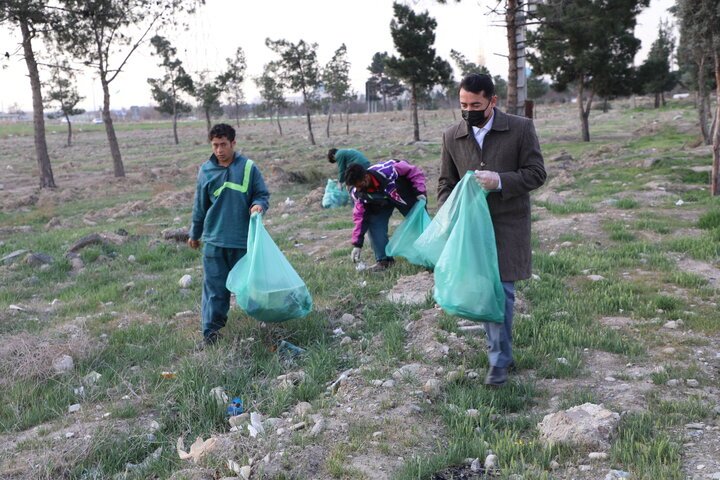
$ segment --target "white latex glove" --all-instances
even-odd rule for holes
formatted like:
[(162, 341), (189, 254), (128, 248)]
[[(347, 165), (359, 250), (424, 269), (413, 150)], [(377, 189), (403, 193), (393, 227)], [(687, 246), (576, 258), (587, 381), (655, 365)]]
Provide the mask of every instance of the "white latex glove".
[(362, 249), (359, 247), (354, 247), (351, 253), (351, 258), (352, 262), (356, 263), (360, 260), (361, 254)]
[(476, 170), (475, 175), (477, 183), (483, 188), (487, 190), (493, 190), (497, 188), (499, 184), (500, 180), (499, 174), (497, 172), (485, 170)]
[(426, 195), (422, 194), (420, 194), (416, 197), (418, 201), (422, 200), (427, 201), (427, 199)]

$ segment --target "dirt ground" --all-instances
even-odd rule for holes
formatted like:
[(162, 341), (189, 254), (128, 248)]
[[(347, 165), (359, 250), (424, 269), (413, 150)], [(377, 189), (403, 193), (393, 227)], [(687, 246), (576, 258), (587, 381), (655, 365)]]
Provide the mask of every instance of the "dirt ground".
[[(406, 461), (421, 452), (432, 455), (445, 427), (440, 419), (427, 413), (442, 393), (434, 386), (452, 372), (442, 365), (452, 351), (468, 350), (468, 337), (451, 335), (442, 343), (437, 338), (448, 336), (438, 326), (439, 308), (420, 309), (418, 320), (406, 323), (406, 349), (423, 352), (424, 363), (404, 365), (387, 378), (369, 380), (373, 360), (340, 376), (323, 401), (323, 407), (299, 405), (279, 419), (266, 435), (253, 440), (238, 431), (220, 435), (214, 452), (231, 452), (249, 459), (255, 478), (303, 478), (312, 479), (353, 478), (390, 479)], [(127, 161), (132, 167), (125, 179), (113, 179), (108, 161), (92, 163), (103, 132), (80, 135), (69, 159), (59, 140), (51, 143), (56, 180), (61, 187), (53, 191), (37, 190), (31, 135), (0, 139), (0, 146), (11, 144), (15, 155), (0, 156), (1, 175), (0, 206), (5, 213), (36, 208), (52, 214), (56, 204), (70, 199), (97, 202), (105, 198), (120, 197), (125, 200), (85, 213), (54, 218), (46, 228), (71, 228), (141, 214), (147, 210), (149, 202), (130, 199), (134, 191), (153, 185), (152, 203), (169, 208), (190, 203), (193, 193), (192, 183), (199, 163), (189, 158), (145, 158), (141, 150), (150, 146), (157, 135), (152, 132), (135, 131)], [(534, 407), (538, 415), (555, 411), (564, 391), (586, 389), (619, 413), (648, 411), (651, 394), (676, 401), (699, 395), (706, 403), (720, 405), (720, 338), (703, 336), (689, 330), (658, 328), (658, 343), (649, 347), (649, 355), (636, 363), (609, 352), (588, 350), (583, 353), (583, 375), (570, 379), (535, 379), (537, 387), (548, 392), (549, 401)], [(0, 479), (34, 479), (50, 459), (77, 458), (87, 449), (94, 431), (109, 422), (99, 405), (96, 411), (90, 406), (83, 414), (40, 425), (22, 432), (0, 435), (5, 454), (0, 456)], [(574, 232), (589, 242), (608, 243), (608, 235), (600, 226), (609, 217), (632, 221), (644, 209), (618, 210), (610, 204), (598, 204), (596, 212), (557, 216), (540, 206), (533, 207), (539, 218), (533, 225), (541, 251), (552, 252), (566, 247), (561, 236)], [(720, 423), (717, 415), (701, 429), (678, 428), (677, 435), (683, 437), (683, 467), (688, 479), (720, 479)], [(393, 142), (409, 141), (407, 114), (397, 113), (355, 119), (353, 142), (369, 142), (378, 150), (391, 150)], [(629, 131), (611, 135), (615, 145), (569, 166), (546, 157), (549, 182), (535, 196), (573, 198), (568, 171), (610, 159), (635, 132)], [(303, 228), (294, 233), (295, 248), (320, 262), (347, 240), (349, 229), (324, 232), (316, 228)], [(697, 367), (703, 378), (702, 386), (653, 384), (649, 376), (665, 363)], [(589, 460), (580, 464), (561, 465), (551, 473), (553, 479), (602, 480), (613, 466), (606, 462)], [(318, 188), (290, 206), (282, 205), (282, 194), (274, 195), (268, 226), (281, 232), (283, 214), (298, 215), (318, 207)], [(359, 431), (368, 444), (345, 462), (346, 474), (332, 476), (324, 468), (330, 456)], [(555, 112), (541, 109), (536, 122), (545, 142), (562, 140), (568, 131), (549, 126), (560, 119), (573, 117), (577, 112), (568, 108)], [(720, 268), (716, 265), (676, 255), (677, 268), (708, 280), (710, 285), (720, 290)], [(430, 273), (402, 279), (390, 293), (400, 298), (419, 298), (433, 287)], [(13, 355), (28, 355), (35, 349), (52, 349), (55, 345), (20, 336), (5, 339), (5, 349), (15, 348)], [(441, 126), (453, 120), (447, 116), (426, 134), (432, 141), (415, 144), (414, 156), (431, 159), (439, 142)], [(465, 465), (438, 472), (433, 479), (489, 478)], [(631, 332), (640, 327), (633, 318), (619, 316), (599, 319), (606, 327)], [(650, 188), (632, 195), (646, 207), (671, 194), (667, 189)], [(175, 473), (172, 478), (218, 479), (214, 469), (194, 468), (190, 463), (187, 470)], [(80, 343), (90, 340), (81, 321), (68, 327), (68, 338)], [(253, 145), (268, 141), (259, 128), (248, 128), (243, 141)], [(334, 327), (361, 328), (362, 316), (336, 318)], [(16, 447), (45, 441), (50, 438), (49, 448), (29, 454)], [(286, 125), (287, 138), (303, 137), (303, 123)], [(438, 168), (431, 162), (423, 166), (431, 186), (437, 182)], [(676, 211), (685, 219), (696, 219), (700, 213), (688, 207)], [(695, 126), (691, 119), (680, 119), (675, 122), (690, 132)], [(678, 347), (666, 348), (661, 338), (679, 338)], [(697, 236), (701, 231), (690, 229), (673, 233), (678, 236)], [(686, 152), (703, 156), (707, 147), (687, 148)], [(139, 419), (151, 434), (153, 417)], [(522, 297), (518, 299), (518, 321), (524, 321)], [(643, 134), (657, 127), (653, 124), (636, 126)], [(260, 153), (257, 160), (270, 162), (275, 155)], [(533, 370), (520, 370), (519, 377), (534, 378)], [(656, 272), (628, 271), (629, 276), (652, 275)], [(5, 234), (23, 226), (3, 227)], [(269, 179), (271, 190), (281, 185)], [(295, 434), (303, 437), (303, 442), (292, 441)], [(678, 353), (688, 360), (675, 362)]]

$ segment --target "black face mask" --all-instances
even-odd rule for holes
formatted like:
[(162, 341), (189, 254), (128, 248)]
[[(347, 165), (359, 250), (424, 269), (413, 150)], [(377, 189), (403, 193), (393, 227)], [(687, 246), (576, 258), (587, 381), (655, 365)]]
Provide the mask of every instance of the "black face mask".
[(484, 110), (461, 110), (461, 114), (463, 119), (467, 122), (469, 126), (479, 127), (485, 122), (486, 118), (485, 112), (486, 112), (490, 105)]

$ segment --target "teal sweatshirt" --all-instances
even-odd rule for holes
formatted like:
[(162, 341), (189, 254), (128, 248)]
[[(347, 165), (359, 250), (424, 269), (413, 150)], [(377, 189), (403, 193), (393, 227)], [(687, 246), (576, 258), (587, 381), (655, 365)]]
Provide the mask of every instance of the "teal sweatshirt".
[(344, 183), (345, 170), (350, 163), (357, 163), (366, 168), (370, 168), (370, 161), (360, 152), (353, 149), (340, 149), (334, 154), (338, 169), (338, 180), (340, 183)]
[(193, 239), (200, 239), (207, 244), (227, 248), (247, 248), (247, 238), (250, 215), (250, 208), (254, 205), (260, 205), (266, 212), (269, 206), (269, 194), (258, 167), (245, 157), (235, 152), (233, 162), (227, 167), (220, 166), (214, 154), (201, 166), (198, 176), (192, 215), (192, 223), (189, 236)]

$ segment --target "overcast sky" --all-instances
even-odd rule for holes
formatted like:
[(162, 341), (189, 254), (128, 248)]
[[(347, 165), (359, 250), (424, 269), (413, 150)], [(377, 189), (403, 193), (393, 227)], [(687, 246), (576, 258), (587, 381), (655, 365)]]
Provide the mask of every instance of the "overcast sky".
[[(347, 47), (352, 87), (357, 93), (364, 93), (364, 84), (369, 74), (367, 69), (375, 52), (394, 53), (389, 24), (393, 17), (392, 0), (252, 0), (206, 0), (206, 4), (189, 21), (189, 31), (180, 33), (164, 33), (178, 49), (178, 57), (189, 72), (209, 71), (213, 77), (225, 68), (225, 58), (233, 56), (238, 46), (243, 48), (248, 63), (244, 88), (246, 97), (250, 102), (258, 98), (257, 90), (252, 79), (262, 74), (263, 65), (278, 57), (265, 46), (265, 38), (318, 43), (318, 60), (321, 66), (328, 62), (337, 48), (344, 43)], [(504, 28), (495, 25), (502, 19), (487, 13), (497, 0), (463, 0), (459, 3), (449, 0), (445, 6), (431, 0), (406, 1), (417, 12), (428, 10), (437, 23), (435, 48), (438, 55), (447, 60), (456, 68), (450, 57), (451, 48), (460, 51), (468, 60), (485, 64), (493, 75), (507, 76), (507, 47)], [(152, 105), (147, 78), (162, 76), (157, 57), (150, 56), (152, 47), (148, 43), (136, 52), (124, 70), (111, 85), (111, 108), (116, 109), (138, 105)], [(31, 110), (31, 95), (25, 62), (20, 55), (0, 62), (0, 111), (7, 111), (11, 105), (18, 104), (27, 111)], [(651, 0), (650, 7), (639, 16), (636, 35), (643, 42), (635, 63), (641, 63), (656, 36), (660, 19), (672, 18), (667, 10), (675, 0)], [(89, 110), (102, 108), (102, 92), (98, 79), (91, 74), (78, 79), (80, 94), (86, 97), (80, 106)], [(20, 32), (3, 28), (0, 32), (0, 53), (16, 51)], [(37, 51), (43, 49), (39, 41), (33, 45)]]

